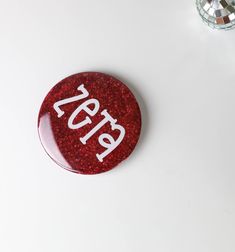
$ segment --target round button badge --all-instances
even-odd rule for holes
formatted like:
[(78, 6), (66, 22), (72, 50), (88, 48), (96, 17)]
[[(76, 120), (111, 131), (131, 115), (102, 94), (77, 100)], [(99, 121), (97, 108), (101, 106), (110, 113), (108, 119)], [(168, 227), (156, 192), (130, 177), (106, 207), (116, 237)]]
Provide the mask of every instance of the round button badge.
[(44, 100), (41, 106), (38, 119), (38, 131), (41, 143), (49, 156), (60, 166), (70, 171), (82, 174), (96, 174), (108, 171), (116, 166), (130, 155), (134, 149), (139, 139), (141, 128), (141, 113), (137, 102), (134, 96), (127, 86), (115, 78), (106, 74), (95, 72), (87, 72), (73, 75), (66, 78), (53, 87)]

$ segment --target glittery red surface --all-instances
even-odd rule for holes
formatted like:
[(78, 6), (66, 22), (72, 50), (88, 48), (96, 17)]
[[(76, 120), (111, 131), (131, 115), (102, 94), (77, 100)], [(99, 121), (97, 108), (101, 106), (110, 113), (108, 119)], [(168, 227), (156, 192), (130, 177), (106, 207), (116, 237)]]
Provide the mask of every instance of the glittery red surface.
[[(66, 169), (75, 172), (83, 174), (95, 174), (107, 171), (113, 168), (129, 156), (134, 149), (138, 141), (141, 129), (141, 115), (139, 107), (135, 98), (129, 89), (122, 82), (111, 76), (105, 74), (93, 72), (87, 72), (74, 75), (63, 80), (53, 87), (44, 100), (39, 113), (38, 126), (39, 136), (43, 146), (48, 154), (57, 164)], [(101, 134), (106, 133), (110, 134), (115, 139), (117, 139), (120, 131), (111, 129), (110, 123), (107, 123), (89, 139), (85, 145), (80, 142), (80, 137), (83, 137), (101, 121), (105, 118), (100, 113), (106, 108), (108, 112), (114, 119), (117, 119), (117, 123), (125, 128), (125, 135), (119, 146), (115, 149), (101, 162), (97, 159), (96, 154), (104, 152), (105, 148), (99, 144), (98, 139)], [(70, 129), (68, 126), (68, 121), (72, 113), (85, 101), (92, 98), (96, 99), (100, 102), (100, 107), (98, 111), (93, 117), (89, 116), (85, 111), (81, 111), (75, 119), (75, 123), (82, 122), (88, 115), (92, 121), (92, 123), (78, 129)], [(73, 97), (82, 93), (76, 89), (83, 83), (90, 96), (81, 100), (65, 104), (60, 107), (64, 112), (63, 116), (59, 118), (53, 106), (57, 102), (64, 99)]]

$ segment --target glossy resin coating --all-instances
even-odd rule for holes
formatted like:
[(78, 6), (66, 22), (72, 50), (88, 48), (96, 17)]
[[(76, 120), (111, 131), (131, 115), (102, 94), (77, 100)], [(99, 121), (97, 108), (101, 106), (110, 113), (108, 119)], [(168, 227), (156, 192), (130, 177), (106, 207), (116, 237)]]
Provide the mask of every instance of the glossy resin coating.
[(77, 173), (86, 174), (95, 174), (107, 171), (113, 168), (129, 156), (134, 149), (139, 139), (141, 128), (141, 113), (137, 102), (133, 94), (122, 82), (111, 76), (102, 73), (92, 72), (86, 72), (73, 75), (63, 80), (53, 87), (44, 100), (39, 113), (38, 122), (38, 130), (41, 143), (48, 154), (57, 164), (66, 169)]

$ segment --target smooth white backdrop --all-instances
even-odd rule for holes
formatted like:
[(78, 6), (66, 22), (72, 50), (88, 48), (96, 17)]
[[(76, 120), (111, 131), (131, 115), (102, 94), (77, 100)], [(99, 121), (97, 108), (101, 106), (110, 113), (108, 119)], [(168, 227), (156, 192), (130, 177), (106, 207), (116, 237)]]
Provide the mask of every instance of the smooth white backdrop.
[[(223, 32), (211, 30), (202, 23), (196, 11), (194, 1), (126, 0), (0, 0), (0, 180), (0, 251), (5, 252), (111, 252), (235, 252), (235, 112), (235, 75), (234, 71), (235, 57), (235, 31)], [(99, 71), (112, 74), (127, 83), (136, 95), (140, 103), (143, 115), (143, 132), (137, 149), (129, 159), (111, 172), (95, 176), (82, 176), (65, 171), (52, 162), (43, 151), (37, 135), (37, 114), (43, 98), (54, 84), (69, 75), (84, 71)]]

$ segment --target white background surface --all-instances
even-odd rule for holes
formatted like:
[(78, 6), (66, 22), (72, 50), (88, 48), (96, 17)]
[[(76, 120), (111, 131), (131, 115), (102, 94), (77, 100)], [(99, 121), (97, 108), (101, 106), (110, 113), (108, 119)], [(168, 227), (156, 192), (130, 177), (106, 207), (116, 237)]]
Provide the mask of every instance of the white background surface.
[[(0, 128), (0, 251), (5, 252), (111, 252), (235, 252), (235, 131), (235, 98), (234, 67), (235, 31), (221, 32), (211, 30), (202, 23), (195, 9), (194, 1), (122, 0), (117, 1), (105, 0), (43, 0), (39, 1), (25, 0), (0, 0), (0, 113), (1, 117)], [(38, 111), (44, 97), (53, 85), (65, 77), (81, 71), (100, 71), (115, 75), (127, 83), (137, 96), (142, 108), (144, 122), (141, 140), (131, 158), (113, 171), (96, 176), (81, 176), (62, 170), (47, 157), (39, 142), (36, 128)]]

